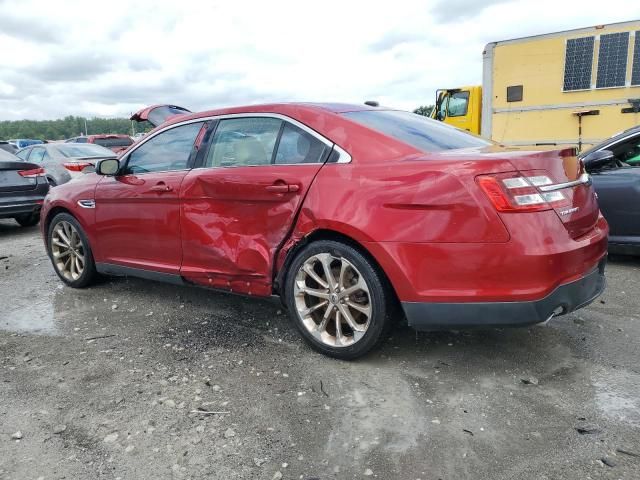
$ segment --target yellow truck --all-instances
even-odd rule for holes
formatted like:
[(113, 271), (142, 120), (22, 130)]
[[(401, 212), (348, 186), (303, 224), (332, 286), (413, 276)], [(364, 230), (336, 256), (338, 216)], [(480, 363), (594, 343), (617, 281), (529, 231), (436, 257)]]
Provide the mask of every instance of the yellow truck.
[(431, 117), (507, 145), (544, 147), (575, 146), (581, 149), (596, 144), (618, 132), (640, 124), (640, 20), (637, 20), (489, 43), (483, 53), (483, 85), (437, 90), (436, 104)]

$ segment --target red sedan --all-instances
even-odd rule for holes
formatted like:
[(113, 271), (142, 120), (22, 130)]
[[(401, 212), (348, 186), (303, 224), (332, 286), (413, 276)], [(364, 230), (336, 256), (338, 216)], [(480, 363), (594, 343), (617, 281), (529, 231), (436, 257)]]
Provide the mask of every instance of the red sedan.
[(155, 113), (157, 128), (119, 157), (98, 162), (96, 172), (51, 190), (42, 209), (41, 224), (48, 252), (58, 276), (70, 287), (87, 287), (99, 274), (124, 275), (213, 288), (255, 296), (280, 295), (301, 335), (312, 347), (328, 355), (349, 360), (364, 354), (382, 340), (394, 320), (405, 316), (411, 326), (422, 330), (476, 326), (530, 325), (584, 307), (603, 291), (608, 227), (599, 210), (589, 177), (572, 149), (541, 152), (506, 149), (436, 121), (405, 112), (370, 106), (298, 103), (240, 107), (192, 114), (176, 106), (159, 106), (139, 112), (136, 118), (147, 120)]

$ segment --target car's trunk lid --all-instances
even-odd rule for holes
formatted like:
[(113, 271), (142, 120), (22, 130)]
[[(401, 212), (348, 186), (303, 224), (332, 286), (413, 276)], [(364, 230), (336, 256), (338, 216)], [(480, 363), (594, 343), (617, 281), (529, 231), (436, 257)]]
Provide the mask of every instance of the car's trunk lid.
[(147, 121), (156, 127), (167, 121), (170, 118), (177, 115), (183, 115), (191, 112), (187, 109), (183, 107), (172, 105), (152, 105), (154, 106), (147, 107), (133, 114), (129, 119), (138, 122)]
[(39, 169), (40, 167), (36, 164), (24, 162), (12, 161), (4, 161), (0, 160), (0, 192), (13, 192), (34, 190), (37, 186), (37, 178), (32, 176), (23, 176), (18, 172)]
[(515, 152), (509, 156), (509, 160), (522, 175), (528, 177), (546, 175), (550, 178), (551, 182), (541, 182), (546, 184), (537, 185), (538, 190), (543, 194), (561, 195), (566, 199), (553, 208), (560, 219), (573, 238), (580, 237), (593, 229), (598, 219), (599, 210), (595, 193), (591, 184), (590, 178), (577, 156), (574, 148), (565, 148), (567, 149), (535, 152)]

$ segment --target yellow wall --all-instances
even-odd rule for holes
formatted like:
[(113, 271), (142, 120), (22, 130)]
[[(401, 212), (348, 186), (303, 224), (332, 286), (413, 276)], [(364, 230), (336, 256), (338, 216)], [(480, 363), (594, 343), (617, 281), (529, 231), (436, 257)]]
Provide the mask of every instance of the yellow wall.
[[(598, 109), (600, 116), (583, 116), (583, 137), (586, 144), (599, 141), (627, 128), (640, 124), (640, 114), (621, 114), (621, 108), (628, 107), (627, 98), (640, 98), (640, 86), (599, 89), (569, 92), (563, 92), (565, 45), (567, 39), (626, 31), (634, 32), (640, 30), (640, 21), (619, 25), (610, 25), (600, 29), (592, 28), (496, 43), (494, 50), (492, 77), (492, 109), (491, 138), (500, 142), (520, 144), (533, 144), (552, 140), (561, 143), (577, 143), (578, 131), (578, 118), (571, 113), (576, 111)], [(508, 85), (523, 85), (523, 100), (519, 102), (506, 102), (506, 91)], [(596, 81), (599, 41), (596, 36), (592, 74), (592, 86)], [(633, 49), (633, 36), (630, 40), (627, 73), (628, 84), (630, 80)], [(607, 102), (619, 99), (623, 104), (610, 106), (604, 105), (594, 105), (578, 106), (565, 104), (577, 104)], [(550, 106), (567, 108), (517, 111), (522, 108)], [(502, 113), (500, 109), (509, 109)]]

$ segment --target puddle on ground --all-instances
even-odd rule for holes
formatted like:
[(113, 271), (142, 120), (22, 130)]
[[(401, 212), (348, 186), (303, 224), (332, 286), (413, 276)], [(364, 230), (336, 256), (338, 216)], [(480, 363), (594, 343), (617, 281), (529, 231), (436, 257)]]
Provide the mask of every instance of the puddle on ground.
[(596, 391), (595, 398), (596, 405), (601, 412), (606, 416), (612, 419), (632, 425), (640, 428), (640, 375), (634, 373), (624, 369), (619, 370), (608, 370), (595, 373), (593, 377), (593, 385)]
[(57, 329), (54, 314), (53, 298), (55, 294), (42, 294), (32, 297), (27, 304), (23, 304), (24, 301), (8, 306), (8, 309), (0, 315), (0, 330), (4, 330), (19, 333), (34, 333), (46, 335), (53, 335), (57, 333)]

